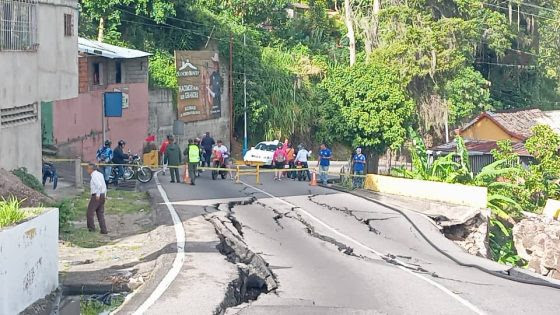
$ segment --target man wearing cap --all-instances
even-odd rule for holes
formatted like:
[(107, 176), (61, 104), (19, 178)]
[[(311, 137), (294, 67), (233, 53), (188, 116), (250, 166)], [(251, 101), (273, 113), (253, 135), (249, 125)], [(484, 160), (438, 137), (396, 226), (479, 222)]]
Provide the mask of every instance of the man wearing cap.
[(221, 96), (222, 90), (223, 80), (220, 74), (219, 57), (217, 52), (211, 59), (213, 63), (214, 70), (210, 76), (209, 93), (212, 98), (212, 102), (211, 115), (219, 115), (221, 112)]

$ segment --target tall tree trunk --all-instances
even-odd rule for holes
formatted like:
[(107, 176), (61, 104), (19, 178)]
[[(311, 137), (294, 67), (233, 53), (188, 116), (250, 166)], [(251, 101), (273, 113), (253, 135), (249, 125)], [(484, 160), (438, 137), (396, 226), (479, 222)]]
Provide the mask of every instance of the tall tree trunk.
[(354, 30), (354, 25), (352, 8), (349, 0), (344, 0), (345, 12), (345, 22), (348, 32), (347, 36), (349, 40), (349, 44), (350, 64), (351, 66), (355, 64), (356, 60), (356, 42)]
[(98, 34), (98, 38), (96, 39), (100, 42), (103, 42), (104, 35), (105, 21), (103, 17), (101, 17), (99, 21)]

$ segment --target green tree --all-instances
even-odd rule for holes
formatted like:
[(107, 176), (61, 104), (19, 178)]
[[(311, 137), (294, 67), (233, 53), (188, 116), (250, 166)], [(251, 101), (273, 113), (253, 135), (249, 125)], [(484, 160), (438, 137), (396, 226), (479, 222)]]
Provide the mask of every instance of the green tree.
[(368, 172), (377, 172), (377, 166), (378, 156), (388, 149), (397, 149), (406, 140), (406, 129), (413, 119), (414, 102), (404, 91), (403, 81), (398, 72), (383, 65), (372, 63), (358, 63), (351, 67), (337, 67), (331, 70), (327, 77), (321, 84), (324, 94), (324, 118), (321, 122), (323, 136), (330, 134), (327, 140), (336, 141), (341, 141), (349, 145), (364, 147), (368, 155)]

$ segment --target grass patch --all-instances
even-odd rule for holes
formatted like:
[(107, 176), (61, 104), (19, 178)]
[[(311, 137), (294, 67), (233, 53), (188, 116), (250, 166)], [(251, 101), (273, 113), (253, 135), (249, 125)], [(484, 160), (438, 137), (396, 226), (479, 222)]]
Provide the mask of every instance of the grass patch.
[[(70, 243), (75, 246), (87, 248), (94, 248), (108, 244), (110, 241), (107, 237), (99, 234), (90, 232), (85, 228), (77, 228), (73, 226), (72, 221), (85, 221), (87, 208), (91, 197), (89, 190), (85, 190), (81, 195), (67, 199), (55, 205), (59, 210), (60, 239)], [(136, 213), (142, 211), (149, 212), (151, 209), (147, 193), (116, 190), (110, 190), (105, 204), (105, 215), (122, 215)]]
[(20, 209), (21, 202), (14, 197), (12, 197), (7, 200), (4, 199), (0, 200), (0, 228), (8, 226), (14, 225), (30, 217), (36, 216), (41, 213), (42, 209), (40, 208), (25, 210)]
[(60, 239), (71, 244), (73, 246), (84, 248), (95, 248), (109, 244), (111, 242), (108, 237), (104, 236), (97, 232), (91, 232), (86, 228), (78, 228), (71, 226), (60, 232)]
[(124, 296), (117, 296), (112, 298), (109, 305), (93, 300), (81, 300), (80, 305), (80, 315), (92, 315), (107, 314), (119, 307), (124, 301)]

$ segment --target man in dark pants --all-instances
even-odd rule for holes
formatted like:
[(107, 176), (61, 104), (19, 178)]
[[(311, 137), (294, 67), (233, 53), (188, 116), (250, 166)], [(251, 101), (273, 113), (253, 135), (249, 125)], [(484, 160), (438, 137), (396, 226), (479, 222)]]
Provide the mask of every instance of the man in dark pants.
[(98, 220), (101, 234), (108, 234), (104, 216), (104, 207), (107, 190), (103, 174), (98, 171), (96, 165), (90, 163), (87, 168), (87, 172), (91, 177), (90, 184), (90, 188), (91, 196), (87, 211), (87, 224), (88, 230), (92, 232), (95, 231), (94, 216), (97, 215)]
[(204, 154), (204, 162), (209, 168), (211, 162), (212, 150), (215, 144), (216, 144), (213, 138), (211, 137), (209, 132), (206, 132), (206, 134), (201, 141), (201, 147), (203, 148)]
[(200, 163), (200, 150), (199, 146), (195, 144), (193, 139), (188, 139), (188, 145), (184, 152), (188, 163), (188, 171), (190, 179), (191, 185), (195, 185), (195, 182), (198, 164)]
[(174, 137), (172, 136), (168, 138), (169, 143), (166, 149), (165, 156), (165, 162), (167, 163), (170, 170), (171, 178), (171, 183), (176, 183), (174, 182), (181, 183), (179, 168), (181, 164), (181, 152), (179, 147), (174, 141)]

